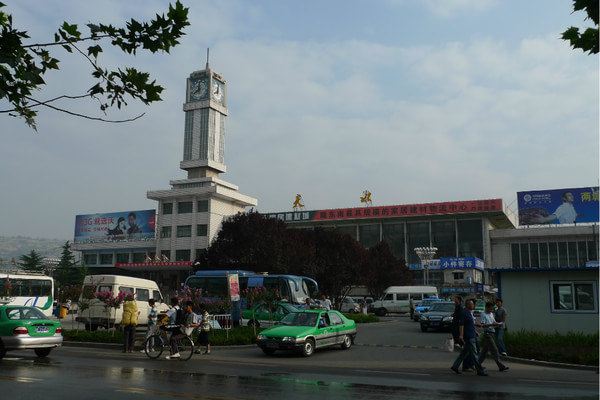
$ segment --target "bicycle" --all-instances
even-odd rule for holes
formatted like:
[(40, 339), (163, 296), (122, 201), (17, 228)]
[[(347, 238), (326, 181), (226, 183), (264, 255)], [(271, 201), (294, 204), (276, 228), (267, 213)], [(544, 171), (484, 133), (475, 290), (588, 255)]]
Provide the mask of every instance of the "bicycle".
[[(144, 342), (144, 351), (147, 357), (151, 359), (156, 359), (160, 357), (166, 348), (170, 353), (170, 339), (167, 333), (170, 332), (166, 329), (160, 329), (158, 332), (147, 338)], [(186, 361), (190, 359), (194, 353), (194, 343), (190, 336), (183, 334), (185, 335), (177, 340), (177, 348), (178, 346), (181, 361)]]

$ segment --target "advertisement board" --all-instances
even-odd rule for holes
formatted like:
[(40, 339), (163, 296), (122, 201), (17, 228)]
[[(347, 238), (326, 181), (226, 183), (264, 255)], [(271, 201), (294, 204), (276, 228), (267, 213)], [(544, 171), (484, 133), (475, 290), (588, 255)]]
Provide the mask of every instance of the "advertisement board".
[(235, 302), (240, 300), (240, 296), (239, 279), (238, 274), (228, 274), (228, 286), (229, 290), (230, 298), (232, 302)]
[(78, 244), (112, 242), (150, 240), (155, 238), (155, 210), (139, 210), (131, 211), (78, 215), (76, 217), (74, 235), (74, 243)]
[(440, 260), (440, 269), (469, 269), (473, 268), (483, 270), (484, 268), (484, 263), (481, 259), (474, 257), (441, 257)]
[(585, 223), (599, 222), (599, 197), (598, 193), (599, 187), (574, 188), (517, 192), (519, 220), (519, 225), (562, 224)]

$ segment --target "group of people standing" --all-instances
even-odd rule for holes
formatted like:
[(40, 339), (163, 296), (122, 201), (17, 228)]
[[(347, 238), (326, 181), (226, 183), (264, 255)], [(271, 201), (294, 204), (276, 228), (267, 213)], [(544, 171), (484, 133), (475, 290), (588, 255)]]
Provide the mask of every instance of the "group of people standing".
[[(455, 309), (453, 315), (453, 327), (452, 331), (454, 342), (462, 347), (461, 351), (451, 368), (456, 374), (475, 369), (478, 376), (487, 376), (487, 371), (482, 365), (489, 352), (501, 372), (510, 369), (500, 361), (500, 355), (507, 355), (504, 339), (504, 332), (506, 328), (507, 313), (503, 306), (502, 299), (498, 298), (495, 302), (486, 302), (485, 311), (480, 314), (479, 318), (475, 319), (473, 312), (475, 308), (475, 303), (473, 299), (467, 299), (463, 307), (463, 300), (461, 296), (454, 296)], [(480, 344), (478, 340), (479, 334), (476, 328), (481, 328), (482, 332)]]
[[(146, 335), (146, 339), (158, 333), (158, 329), (163, 329), (171, 333), (170, 340), (170, 354), (165, 358), (170, 360), (180, 358), (177, 342), (185, 336), (191, 336), (194, 330), (198, 329), (198, 335), (197, 344), (205, 347), (204, 353), (200, 348), (196, 349), (196, 354), (210, 354), (210, 348), (209, 333), (211, 329), (210, 316), (205, 307), (201, 306), (201, 311), (199, 315), (193, 312), (193, 302), (187, 301), (181, 308), (178, 297), (171, 298), (171, 307), (164, 317), (169, 319), (164, 324), (160, 324), (158, 320), (159, 315), (154, 298), (149, 300), (148, 321)], [(130, 353), (133, 351), (136, 327), (138, 323), (139, 311), (133, 294), (128, 294), (125, 298), (123, 305), (123, 316), (121, 322), (124, 333), (124, 353)], [(140, 351), (145, 353), (145, 348)]]

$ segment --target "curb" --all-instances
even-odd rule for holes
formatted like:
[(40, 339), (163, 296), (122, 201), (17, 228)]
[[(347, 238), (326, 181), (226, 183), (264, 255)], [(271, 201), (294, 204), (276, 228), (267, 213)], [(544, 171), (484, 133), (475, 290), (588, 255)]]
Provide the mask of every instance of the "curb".
[(508, 356), (502, 356), (500, 359), (516, 363), (546, 367), (568, 369), (579, 370), (594, 371), (598, 373), (599, 369), (597, 366), (564, 363), (544, 361)]
[[(109, 343), (87, 342), (63, 341), (63, 346), (66, 347), (91, 348), (100, 349), (121, 349), (123, 346), (123, 344), (115, 343)], [(232, 349), (247, 348), (256, 347), (256, 344), (247, 344), (243, 345), (211, 345), (212, 348), (219, 349)]]

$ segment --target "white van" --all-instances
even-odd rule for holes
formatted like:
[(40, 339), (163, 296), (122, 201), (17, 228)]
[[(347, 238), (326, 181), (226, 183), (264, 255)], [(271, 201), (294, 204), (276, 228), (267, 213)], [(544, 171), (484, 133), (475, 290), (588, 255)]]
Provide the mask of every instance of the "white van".
[(134, 293), (139, 312), (138, 325), (146, 325), (149, 306), (147, 301), (152, 298), (156, 301), (155, 305), (159, 313), (167, 311), (169, 309), (168, 305), (164, 303), (162, 295), (156, 282), (144, 279), (117, 275), (89, 275), (84, 278), (82, 292), (79, 301), (89, 301), (90, 307), (78, 313), (76, 320), (85, 324), (91, 330), (95, 330), (100, 326), (107, 328), (119, 323), (122, 318), (123, 307), (122, 306), (116, 310), (110, 308), (110, 316), (105, 308), (103, 302), (94, 298), (94, 293), (105, 291), (109, 291), (115, 294), (119, 292)]
[(437, 297), (438, 292), (436, 287), (424, 286), (391, 286), (386, 289), (381, 299), (373, 302), (372, 306), (371, 306), (376, 315), (383, 316), (389, 313), (395, 313), (410, 312), (410, 298), (415, 303), (419, 302), (424, 299), (431, 297)]

